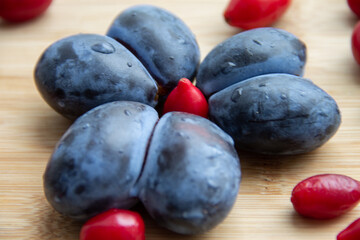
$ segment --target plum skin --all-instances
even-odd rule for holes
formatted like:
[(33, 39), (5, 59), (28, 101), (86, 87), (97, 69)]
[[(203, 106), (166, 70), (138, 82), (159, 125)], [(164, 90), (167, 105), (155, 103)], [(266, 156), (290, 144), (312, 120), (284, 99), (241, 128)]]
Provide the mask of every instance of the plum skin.
[(44, 99), (54, 110), (66, 117), (73, 120), (93, 108), (102, 104), (109, 102), (122, 100), (135, 101), (147, 104), (154, 107), (157, 103), (157, 93), (158, 89), (156, 83), (144, 67), (134, 55), (119, 43), (110, 37), (94, 34), (78, 34), (61, 39), (54, 43), (46, 49), (38, 61), (35, 68), (34, 77), (37, 88)]
[(112, 208), (129, 208), (138, 202), (137, 195), (133, 190), (141, 172), (148, 142), (154, 127), (158, 119), (158, 114), (152, 107), (136, 102), (111, 102), (95, 108), (80, 117), (75, 121), (58, 142), (48, 163), (44, 175), (44, 192), (49, 203), (59, 212), (74, 219), (85, 220), (99, 213)]
[(175, 87), (181, 78), (187, 78), (191, 80), (195, 77), (200, 60), (200, 50), (194, 35), (186, 24), (179, 18), (167, 10), (151, 5), (137, 5), (127, 9), (119, 14), (114, 20), (109, 29), (107, 35), (117, 40), (129, 49), (143, 64), (158, 83), (160, 90), (160, 95), (166, 95)]
[(319, 147), (329, 140), (336, 132), (340, 125), (341, 121), (341, 116), (337, 104), (333, 98), (309, 80), (299, 77), (287, 74), (269, 74), (251, 78), (233, 85), (211, 96), (209, 100), (209, 111), (210, 119), (220, 126), (223, 130), (233, 137), (236, 144), (237, 148), (264, 154), (278, 154), (282, 155), (293, 154), (299, 154), (309, 152)]
[(217, 92), (238, 82), (255, 76), (273, 73), (286, 73), (302, 77), (306, 60), (306, 45), (294, 35), (284, 30), (268, 27), (244, 31), (229, 38), (215, 47), (205, 58), (201, 63), (196, 78), (196, 86), (208, 97)]
[(145, 167), (138, 184), (139, 198), (149, 213), (158, 224), (172, 231), (182, 234), (198, 234), (208, 231), (224, 220), (235, 202), (239, 189), (241, 173), (239, 160), (232, 138), (214, 124), (204, 118), (191, 114), (176, 112), (171, 112), (164, 115), (159, 121), (154, 131), (152, 140), (149, 149)]

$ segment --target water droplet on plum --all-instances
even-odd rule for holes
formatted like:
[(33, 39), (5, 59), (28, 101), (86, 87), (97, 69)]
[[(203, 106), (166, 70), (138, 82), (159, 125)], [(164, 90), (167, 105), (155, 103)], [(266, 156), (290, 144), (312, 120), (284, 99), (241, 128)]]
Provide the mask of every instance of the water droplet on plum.
[(110, 54), (115, 52), (115, 49), (113, 45), (107, 42), (100, 42), (102, 43), (97, 43), (91, 46), (91, 49), (96, 52), (104, 54)]

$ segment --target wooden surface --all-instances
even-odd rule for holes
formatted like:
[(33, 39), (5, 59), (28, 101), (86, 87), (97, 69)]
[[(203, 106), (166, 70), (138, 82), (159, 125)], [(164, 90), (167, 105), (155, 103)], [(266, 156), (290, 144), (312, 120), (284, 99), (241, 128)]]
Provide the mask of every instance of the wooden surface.
[[(62, 240), (77, 239), (81, 225), (61, 216), (52, 209), (44, 198), (42, 186), (42, 174), (54, 145), (71, 123), (56, 113), (43, 101), (34, 85), (33, 76), (34, 65), (44, 49), (58, 39), (77, 33), (95, 33), (104, 34), (115, 16), (124, 9), (134, 4), (149, 3), (166, 8), (184, 20), (196, 35), (201, 49), (202, 58), (217, 44), (240, 31), (227, 25), (221, 17), (228, 0), (157, 0), (151, 1), (99, 0), (55, 0), (47, 13), (34, 21), (19, 25), (11, 25), (0, 21), (0, 239), (57, 239)], [(326, 145), (315, 151), (304, 155), (289, 157), (267, 157), (240, 153), (243, 175), (241, 189), (233, 210), (223, 223), (208, 233), (199, 236), (187, 237), (171, 233), (157, 226), (140, 206), (138, 210), (144, 215), (146, 226), (146, 235), (148, 240), (183, 239), (190, 240), (215, 239), (262, 240), (301, 240), (305, 239), (324, 240), (335, 239), (337, 233), (360, 216), (360, 206), (343, 216), (329, 221), (318, 221), (302, 218), (295, 213), (290, 202), (290, 194), (296, 183), (309, 176), (321, 173), (338, 173), (347, 175), (360, 180), (360, 69), (353, 60), (350, 48), (350, 37), (356, 19), (348, 8), (345, 0), (295, 0), (285, 15), (275, 26), (292, 32), (306, 43), (308, 50), (308, 59), (305, 76), (309, 78), (335, 98), (342, 112), (342, 124), (338, 132)]]

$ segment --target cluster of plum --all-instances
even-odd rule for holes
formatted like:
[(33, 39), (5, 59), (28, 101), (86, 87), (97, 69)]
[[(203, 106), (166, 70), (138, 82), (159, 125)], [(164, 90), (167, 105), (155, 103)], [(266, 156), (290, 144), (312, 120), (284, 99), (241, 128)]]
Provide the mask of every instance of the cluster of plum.
[[(86, 219), (111, 208), (129, 208), (140, 200), (153, 218), (160, 224), (178, 233), (193, 234), (207, 231), (222, 221), (231, 209), (237, 197), (241, 175), (239, 159), (234, 145), (241, 149), (267, 154), (297, 154), (310, 151), (324, 144), (337, 130), (341, 121), (339, 109), (333, 98), (309, 80), (302, 78), (306, 57), (306, 47), (297, 37), (283, 30), (272, 28), (260, 28), (239, 33), (216, 46), (199, 65), (200, 52), (194, 35), (180, 19), (163, 9), (148, 5), (140, 5), (125, 10), (114, 20), (106, 36), (91, 34), (79, 34), (62, 39), (50, 46), (39, 59), (35, 71), (35, 81), (40, 93), (49, 105), (65, 117), (76, 120), (59, 141), (51, 157), (44, 175), (44, 187), (46, 196), (51, 205), (61, 213), (76, 219)], [(185, 113), (171, 112), (159, 118), (155, 107), (161, 104), (182, 77), (192, 80), (196, 77), (197, 86), (209, 101), (209, 119)]]
[(181, 78), (194, 79), (200, 58), (200, 51), (194, 35), (183, 21), (167, 11), (150, 5), (140, 5), (125, 10), (115, 19), (108, 31), (107, 36), (94, 34), (80, 34), (64, 38), (51, 45), (44, 53), (37, 64), (35, 72), (35, 78), (38, 89), (49, 105), (67, 118), (74, 119), (91, 109), (106, 102), (126, 100), (140, 102), (154, 107), (168, 95)]
[(240, 162), (231, 137), (209, 120), (199, 116), (177, 112), (166, 113), (160, 120), (154, 107), (167, 96), (182, 77), (193, 79), (199, 64), (199, 49), (193, 34), (181, 20), (165, 10), (150, 5), (139, 5), (126, 10), (115, 19), (106, 36), (91, 34), (81, 34), (65, 38), (51, 45), (40, 58), (35, 69), (35, 82), (42, 96), (54, 109), (69, 119), (77, 119), (59, 141), (51, 157), (44, 175), (44, 191), (49, 202), (58, 212), (75, 219), (88, 219), (108, 209), (115, 208), (129, 208), (140, 200), (154, 219), (160, 224), (176, 232), (184, 234), (193, 234), (207, 231), (223, 220), (231, 209), (237, 197), (241, 177)]
[(298, 38), (286, 31), (272, 28), (258, 28), (240, 33), (222, 42), (209, 53), (201, 64), (197, 76), (197, 85), (209, 99), (209, 118), (234, 138), (238, 148), (265, 154), (298, 154), (308, 152), (324, 144), (337, 130), (341, 121), (340, 113), (337, 105), (333, 98), (309, 80), (302, 78), (306, 59), (306, 47)]
[(111, 208), (128, 209), (140, 200), (153, 218), (160, 224), (178, 233), (193, 234), (207, 231), (222, 221), (230, 210), (237, 196), (240, 182), (240, 169), (238, 156), (234, 148), (232, 139), (213, 123), (204, 118), (195, 115), (178, 112), (166, 113), (159, 121), (157, 112), (151, 107), (141, 103), (129, 101), (116, 101), (99, 106), (84, 114), (68, 129), (59, 142), (47, 167), (44, 177), (45, 194), (52, 206), (61, 213), (79, 220), (87, 219)]

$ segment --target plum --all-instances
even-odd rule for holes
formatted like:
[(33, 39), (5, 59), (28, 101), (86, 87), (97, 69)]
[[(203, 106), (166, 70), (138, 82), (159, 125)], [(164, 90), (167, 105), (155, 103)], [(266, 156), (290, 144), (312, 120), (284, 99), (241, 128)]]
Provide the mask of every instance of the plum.
[(175, 232), (183, 234), (195, 234), (202, 233), (212, 228), (224, 219), (234, 204), (238, 193), (241, 175), (239, 159), (230, 136), (225, 133), (217, 126), (206, 119), (195, 115), (177, 112), (171, 112), (164, 115), (159, 121), (154, 131), (148, 152), (144, 169), (139, 181), (139, 197), (147, 210), (157, 223)]
[(195, 76), (200, 59), (200, 53), (198, 45), (194, 35), (185, 23), (176, 16), (164, 9), (155, 6), (147, 5), (137, 5), (125, 10), (116, 17), (108, 30), (107, 35), (117, 40), (133, 52), (144, 65), (153, 77), (158, 82), (160, 89), (160, 95), (166, 95), (175, 87), (181, 78), (187, 78), (192, 80)]
[(264, 154), (298, 154), (311, 151), (321, 146), (333, 136), (337, 130), (341, 122), (341, 117), (339, 109), (335, 100), (324, 91), (309, 80), (289, 74), (269, 74), (251, 78), (247, 80), (239, 82), (212, 95), (209, 100), (209, 111), (210, 119), (220, 126), (224, 131), (231, 135), (234, 139), (238, 148)]
[(138, 200), (132, 190), (140, 175), (146, 153), (147, 146), (154, 127), (158, 119), (158, 114), (152, 107), (136, 102), (119, 102), (115, 101), (96, 107), (78, 118), (62, 137), (58, 143), (48, 163), (44, 176), (44, 189), (47, 200), (58, 212), (75, 219), (86, 219), (111, 208), (128, 208), (135, 204)]
[(157, 105), (157, 84), (138, 59), (132, 53), (119, 43), (110, 37), (93, 34), (76, 34), (62, 39), (54, 43), (44, 51), (36, 66), (34, 75), (37, 88), (47, 103), (59, 113), (70, 119), (74, 119), (91, 109), (104, 103), (121, 100), (135, 101), (147, 104), (153, 106)]
[(216, 46), (205, 58), (200, 65), (198, 73), (196, 77), (196, 85), (207, 97), (231, 85), (243, 80), (260, 75), (274, 73), (286, 73), (298, 76), (302, 76), (306, 58), (306, 47), (302, 41), (292, 34), (284, 30), (269, 27), (267, 28), (259, 28), (242, 32), (233, 36)]

